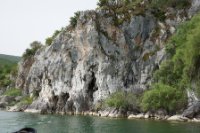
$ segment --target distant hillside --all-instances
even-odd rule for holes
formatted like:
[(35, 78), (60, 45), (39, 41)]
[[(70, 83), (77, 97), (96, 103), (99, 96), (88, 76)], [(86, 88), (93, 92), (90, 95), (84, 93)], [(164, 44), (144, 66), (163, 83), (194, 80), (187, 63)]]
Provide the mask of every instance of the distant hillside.
[(0, 65), (5, 64), (14, 64), (20, 61), (21, 57), (8, 55), (0, 54)]

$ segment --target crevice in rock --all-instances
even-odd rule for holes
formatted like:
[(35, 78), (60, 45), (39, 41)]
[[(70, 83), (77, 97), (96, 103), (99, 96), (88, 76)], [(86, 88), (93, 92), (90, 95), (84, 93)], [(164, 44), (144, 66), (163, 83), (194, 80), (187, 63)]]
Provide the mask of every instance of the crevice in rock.
[(46, 79), (48, 80), (48, 84), (51, 88), (52, 86), (52, 84), (51, 79)]
[(56, 112), (64, 112), (65, 110), (65, 108), (64, 108), (68, 99), (69, 99), (69, 93), (66, 93), (62, 92), (58, 97), (57, 107)]
[(56, 109), (56, 107), (58, 100), (58, 96), (55, 96), (53, 92), (53, 96), (49, 99), (50, 104), (49, 102), (48, 106), (50, 113), (55, 113)]
[(98, 90), (98, 88), (96, 84), (96, 80), (95, 73), (94, 72), (90, 72), (92, 73), (91, 77), (91, 81), (89, 82), (88, 87), (86, 92), (88, 95), (89, 101), (93, 101), (94, 100), (93, 95), (93, 93)]

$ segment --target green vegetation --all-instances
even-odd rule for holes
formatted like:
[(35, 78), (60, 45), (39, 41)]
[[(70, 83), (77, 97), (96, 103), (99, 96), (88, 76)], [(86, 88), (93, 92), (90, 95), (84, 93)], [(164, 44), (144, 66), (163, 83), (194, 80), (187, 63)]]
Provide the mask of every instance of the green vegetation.
[(145, 92), (143, 96), (141, 105), (144, 110), (148, 110), (165, 109), (170, 112), (176, 111), (177, 110), (182, 109), (187, 101), (186, 94), (186, 89), (190, 88), (194, 90), (200, 97), (200, 89), (199, 85), (200, 77), (200, 37), (200, 13), (199, 15), (194, 16), (191, 20), (179, 26), (177, 33), (173, 36), (171, 38), (166, 46), (166, 51), (170, 54), (171, 58), (161, 64), (160, 68), (154, 74), (154, 82), (158, 84), (153, 85), (149, 91)]
[(42, 44), (40, 42), (36, 41), (35, 41), (30, 44), (31, 48), (27, 48), (25, 52), (24, 52), (22, 57), (25, 59), (26, 59), (35, 55), (36, 51), (42, 47)]
[(105, 100), (105, 103), (110, 107), (114, 107), (119, 109), (120, 108), (128, 109), (129, 108), (136, 108), (138, 103), (137, 102), (136, 94), (135, 96), (133, 93), (130, 93), (119, 91), (117, 92), (116, 92), (110, 95), (110, 97)]
[(74, 29), (76, 27), (78, 19), (80, 15), (80, 12), (76, 12), (73, 17), (70, 18), (70, 24)]
[[(117, 26), (121, 24), (125, 21), (130, 20), (132, 14), (133, 15), (144, 15), (144, 13), (145, 7), (143, 7), (139, 6), (142, 0), (98, 0), (100, 1), (96, 4), (98, 5), (100, 9), (105, 10), (109, 11), (108, 12), (107, 16), (111, 16), (113, 17), (114, 25)], [(120, 18), (118, 17), (119, 15), (120, 17)]]
[(48, 46), (49, 46), (53, 43), (52, 42), (62, 30), (56, 30), (51, 37), (46, 38), (46, 40), (45, 44)]
[(25, 96), (25, 98), (24, 96), (18, 104), (19, 106), (28, 105), (32, 104), (33, 100), (34, 99), (28, 96)]
[(151, 6), (161, 9), (166, 9), (168, 7), (172, 7), (178, 9), (188, 8), (190, 6), (190, 2), (192, 1), (188, 0), (151, 0)]
[[(108, 12), (107, 16), (112, 16), (113, 18), (114, 23), (116, 26), (121, 24), (125, 21), (130, 20), (131, 16), (134, 15), (140, 15), (144, 16), (145, 15), (145, 11), (148, 10), (152, 12), (156, 18), (162, 21), (164, 21), (166, 17), (165, 14), (167, 10), (168, 7), (170, 7), (178, 9), (185, 9), (190, 7), (191, 3), (191, 1), (189, 0), (150, 0), (145, 2), (145, 4), (141, 4), (142, 2), (142, 0), (99, 0), (99, 1), (97, 4), (100, 9), (107, 10)], [(121, 17), (118, 17), (119, 16)]]
[(22, 94), (21, 90), (16, 88), (12, 88), (10, 89), (3, 93), (5, 94), (2, 95), (11, 96), (16, 96), (14, 97), (18, 96), (21, 96)]
[[(200, 37), (199, 39), (200, 33), (200, 14), (199, 14), (195, 16), (191, 20), (181, 25), (178, 30), (176, 34), (171, 38), (169, 42), (166, 46), (166, 51), (171, 55), (171, 59), (167, 62), (171, 62), (172, 65), (165, 68), (161, 68), (163, 72), (158, 72), (156, 73), (160, 73), (158, 77), (158, 78), (162, 76), (164, 77), (162, 73), (168, 70), (166, 69), (171, 69), (171, 73), (170, 71), (168, 75), (172, 75), (170, 76), (175, 78), (174, 79), (170, 79), (166, 82), (164, 83), (169, 84), (171, 84), (178, 87), (183, 89), (187, 88), (191, 88), (195, 90), (200, 97), (200, 89), (198, 84), (200, 79), (200, 50)], [(176, 80), (176, 83), (172, 84), (172, 80)]]
[(151, 90), (145, 92), (142, 98), (141, 106), (144, 111), (152, 110), (154, 111), (160, 109), (164, 109), (169, 112), (174, 112), (181, 109), (186, 105), (187, 101), (187, 97), (185, 92), (170, 86), (160, 83), (156, 84), (154, 84), (151, 89)]
[(9, 86), (12, 82), (10, 79), (10, 74), (12, 74), (12, 76), (16, 76), (17, 74), (17, 63), (20, 59), (21, 58), (16, 56), (4, 55), (0, 54), (0, 87), (5, 87)]
[(20, 61), (20, 57), (16, 56), (6, 55), (0, 54), (0, 65), (10, 65), (15, 64)]
[(186, 91), (189, 88), (196, 92), (197, 95), (200, 96), (200, 89), (199, 85), (200, 77), (200, 37), (200, 14), (198, 14), (189, 21), (179, 26), (177, 33), (171, 37), (166, 46), (166, 50), (170, 57), (167, 61), (163, 62), (158, 70), (154, 74), (154, 80), (155, 84), (150, 88), (152, 89), (144, 93), (142, 100), (141, 105), (144, 111), (151, 110), (164, 109), (169, 112), (173, 112), (184, 108), (187, 102)]

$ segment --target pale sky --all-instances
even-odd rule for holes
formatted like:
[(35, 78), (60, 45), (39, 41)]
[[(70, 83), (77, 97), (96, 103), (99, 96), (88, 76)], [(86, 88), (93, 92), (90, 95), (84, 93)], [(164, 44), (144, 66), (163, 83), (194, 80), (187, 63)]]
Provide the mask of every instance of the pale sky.
[(68, 25), (69, 23), (69, 18), (75, 13), (73, 12), (91, 9), (95, 9), (98, 0), (0, 0), (0, 54), (16, 55), (21, 56), (25, 49), (29, 47), (29, 44), (35, 40), (37, 40), (44, 43), (46, 38), (52, 35), (55, 30), (59, 29)]

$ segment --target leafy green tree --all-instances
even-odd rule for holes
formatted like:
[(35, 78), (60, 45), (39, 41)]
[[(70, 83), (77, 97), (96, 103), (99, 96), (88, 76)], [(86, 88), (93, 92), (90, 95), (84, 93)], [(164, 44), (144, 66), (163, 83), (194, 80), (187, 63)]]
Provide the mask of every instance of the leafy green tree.
[(24, 52), (22, 56), (25, 60), (26, 59), (30, 57), (35, 55), (36, 51), (42, 47), (42, 44), (40, 42), (36, 41), (35, 41), (30, 44), (31, 48), (27, 48), (25, 52)]
[(146, 111), (150, 110), (155, 111), (159, 109), (164, 109), (170, 113), (176, 112), (176, 111), (181, 109), (184, 108), (187, 102), (187, 97), (185, 92), (183, 91), (170, 86), (162, 84), (163, 83), (157, 83), (159, 84), (154, 84), (150, 90), (145, 92), (142, 98), (141, 105), (142, 109), (145, 111)]
[(186, 89), (190, 88), (194, 90), (199, 97), (200, 95), (200, 89), (199, 85), (200, 77), (200, 38), (199, 40), (200, 32), (199, 28), (200, 26), (200, 16), (199, 14), (195, 16), (194, 16), (191, 20), (179, 26), (179, 27), (176, 34), (172, 36), (167, 45), (166, 46), (166, 50), (171, 57), (168, 61), (162, 63), (159, 70), (155, 72), (154, 76), (155, 82), (160, 82), (166, 85), (173, 86), (171, 87), (179, 88), (185, 91)]
[(78, 21), (79, 15), (80, 17), (80, 12), (76, 12), (73, 17), (70, 18), (70, 24), (74, 29), (76, 26)]

